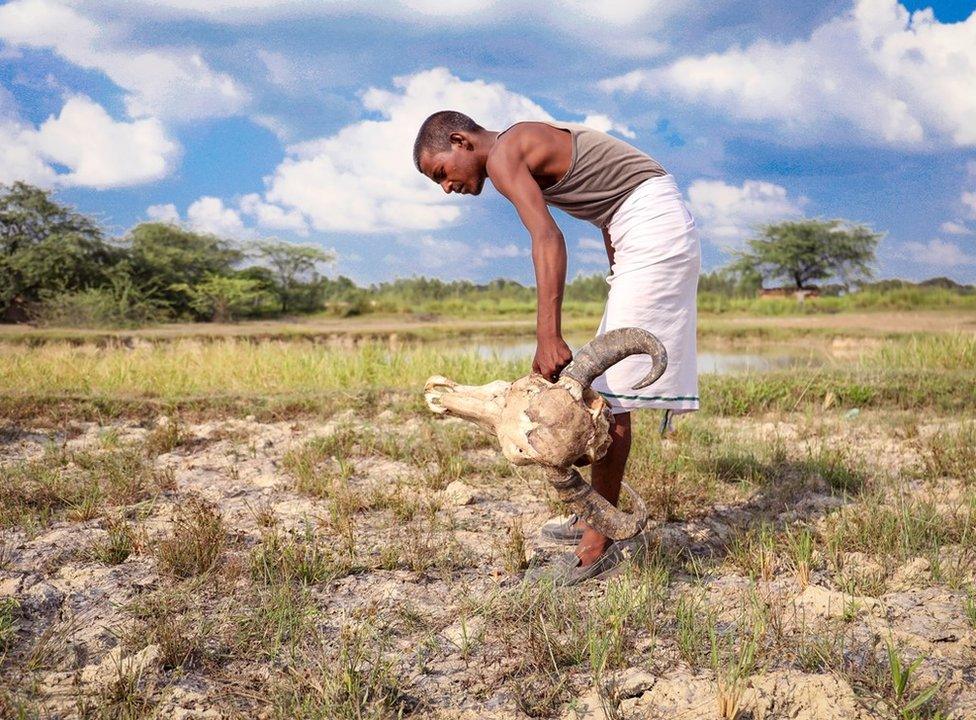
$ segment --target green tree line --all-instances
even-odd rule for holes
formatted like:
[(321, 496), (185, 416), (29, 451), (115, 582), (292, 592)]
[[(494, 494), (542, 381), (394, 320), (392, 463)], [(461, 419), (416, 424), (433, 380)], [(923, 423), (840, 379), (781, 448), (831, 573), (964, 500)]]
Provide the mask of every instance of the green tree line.
[[(318, 247), (269, 239), (240, 244), (171, 224), (152, 222), (141, 223), (119, 238), (109, 238), (96, 221), (58, 202), (51, 193), (23, 183), (0, 187), (0, 320), (72, 326), (130, 326), (170, 320), (220, 321), (320, 312), (344, 316), (373, 312), (439, 313), (462, 316), (533, 313), (536, 289), (505, 278), (484, 283), (423, 277), (403, 278), (364, 287), (343, 276), (331, 278), (321, 273), (334, 255)], [(727, 267), (700, 275), (699, 308), (713, 312), (787, 313), (796, 311), (796, 301), (758, 301), (758, 289), (779, 282), (800, 290), (818, 282), (821, 299), (803, 311), (835, 311), (846, 308), (972, 305), (974, 289), (941, 277), (915, 284), (900, 280), (871, 281), (875, 249), (882, 236), (865, 227), (838, 220), (803, 219), (761, 226)], [(564, 309), (570, 313), (599, 314), (608, 291), (605, 272), (575, 277), (565, 286)]]
[(267, 240), (242, 245), (170, 224), (154, 222), (140, 223), (121, 238), (112, 238), (92, 219), (56, 201), (49, 192), (20, 182), (0, 187), (0, 318), (8, 322), (32, 321), (68, 325), (134, 325), (173, 319), (226, 321), (244, 317), (271, 316), (284, 313), (317, 311), (323, 305), (327, 283), (320, 273), (321, 266), (332, 261), (333, 255), (315, 246)]

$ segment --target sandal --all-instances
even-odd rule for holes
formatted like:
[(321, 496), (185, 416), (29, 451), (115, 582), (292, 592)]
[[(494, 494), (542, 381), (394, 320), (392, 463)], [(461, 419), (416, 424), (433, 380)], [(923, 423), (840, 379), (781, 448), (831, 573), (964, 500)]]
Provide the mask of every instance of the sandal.
[(583, 535), (583, 530), (574, 526), (579, 520), (578, 515), (573, 514), (563, 521), (557, 520), (544, 524), (540, 531), (540, 536), (542, 540), (560, 544), (568, 544), (575, 545), (580, 541)]
[(600, 579), (608, 577), (620, 570), (625, 562), (636, 559), (642, 555), (648, 546), (645, 536), (639, 535), (633, 538), (612, 542), (598, 559), (588, 566), (581, 566), (579, 557), (572, 553), (567, 553), (554, 558), (550, 563), (529, 569), (525, 576), (525, 581), (530, 583), (549, 582), (558, 586), (572, 586), (589, 579)]

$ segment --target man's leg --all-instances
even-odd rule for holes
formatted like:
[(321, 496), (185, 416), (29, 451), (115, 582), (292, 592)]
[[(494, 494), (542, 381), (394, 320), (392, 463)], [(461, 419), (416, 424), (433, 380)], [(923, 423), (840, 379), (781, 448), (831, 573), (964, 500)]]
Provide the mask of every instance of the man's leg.
[[(631, 419), (630, 412), (613, 415), (614, 423), (610, 429), (611, 443), (605, 456), (592, 465), (591, 481), (593, 488), (615, 506), (618, 500), (625, 469), (631, 445)], [(596, 561), (612, 540), (582, 523), (584, 533), (575, 551), (583, 566), (589, 565)]]

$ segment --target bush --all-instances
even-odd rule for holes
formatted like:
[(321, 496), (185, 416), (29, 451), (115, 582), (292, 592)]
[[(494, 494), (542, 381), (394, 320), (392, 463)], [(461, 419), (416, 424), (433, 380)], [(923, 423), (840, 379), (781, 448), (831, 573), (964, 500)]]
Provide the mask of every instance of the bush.
[(167, 320), (170, 316), (168, 308), (160, 302), (144, 298), (135, 293), (127, 292), (120, 293), (116, 287), (101, 287), (77, 291), (68, 291), (46, 295), (41, 301), (32, 305), (29, 314), (31, 320), (40, 325), (70, 327), (132, 327), (146, 325)]

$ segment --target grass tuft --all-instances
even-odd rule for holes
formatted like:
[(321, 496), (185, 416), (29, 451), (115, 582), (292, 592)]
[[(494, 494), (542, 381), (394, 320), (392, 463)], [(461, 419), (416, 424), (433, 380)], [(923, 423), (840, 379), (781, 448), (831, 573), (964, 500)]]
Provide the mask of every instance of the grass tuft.
[(163, 570), (168, 573), (177, 577), (186, 578), (205, 573), (213, 569), (225, 544), (225, 532), (222, 516), (214, 505), (197, 496), (191, 496), (177, 508), (173, 521), (173, 531), (171, 536), (160, 542), (157, 551), (157, 557)]

